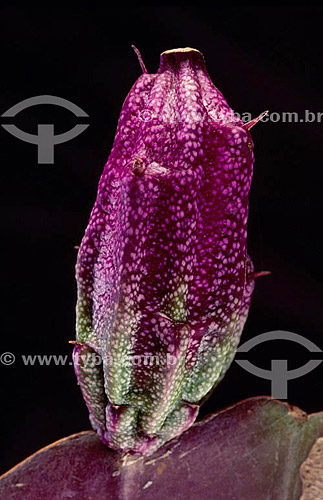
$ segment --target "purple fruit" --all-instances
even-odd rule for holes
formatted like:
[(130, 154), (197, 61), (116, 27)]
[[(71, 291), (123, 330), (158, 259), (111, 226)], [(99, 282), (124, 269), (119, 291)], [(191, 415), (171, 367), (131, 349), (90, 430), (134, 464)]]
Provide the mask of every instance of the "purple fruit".
[(254, 159), (249, 129), (256, 121), (245, 124), (235, 115), (208, 76), (202, 54), (198, 50), (187, 48), (166, 51), (162, 54), (158, 74), (148, 74), (142, 62), (143, 73), (134, 85), (123, 105), (112, 150), (99, 183), (97, 198), (79, 251), (76, 272), (78, 287), (77, 318), (77, 341), (74, 352), (76, 374), (89, 410), (92, 426), (109, 447), (133, 453), (151, 452), (192, 425), (197, 415), (200, 401), (223, 377), (233, 359), (248, 312), (254, 283), (253, 268), (246, 247), (248, 209), (248, 199)]

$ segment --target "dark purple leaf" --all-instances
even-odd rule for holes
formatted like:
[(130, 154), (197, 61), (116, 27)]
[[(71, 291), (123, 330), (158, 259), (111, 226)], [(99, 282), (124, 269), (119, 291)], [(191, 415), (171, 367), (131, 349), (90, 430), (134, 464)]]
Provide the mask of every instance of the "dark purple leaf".
[(169, 442), (149, 457), (136, 458), (107, 448), (92, 431), (77, 434), (64, 439), (40, 451), (0, 478), (0, 497), (6, 500), (30, 499), (34, 500), (53, 499), (97, 500), (106, 499), (135, 500), (144, 499), (164, 500), (168, 498), (179, 500), (261, 500), (299, 500), (302, 491), (299, 469), (318, 437), (323, 435), (323, 413), (309, 416), (299, 409), (266, 397), (258, 397), (241, 402), (194, 425), (182, 435)]

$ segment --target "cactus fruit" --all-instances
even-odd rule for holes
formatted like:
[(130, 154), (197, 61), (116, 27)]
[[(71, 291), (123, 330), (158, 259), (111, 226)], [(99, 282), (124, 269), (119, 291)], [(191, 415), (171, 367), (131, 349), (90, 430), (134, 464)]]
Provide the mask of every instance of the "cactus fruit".
[(187, 48), (166, 51), (161, 56), (160, 66), (156, 74), (149, 74), (140, 58), (143, 73), (132, 88), (123, 105), (112, 150), (99, 183), (97, 198), (78, 255), (76, 270), (78, 289), (77, 314), (77, 338), (73, 354), (77, 378), (90, 413), (91, 424), (108, 447), (135, 454), (149, 453), (191, 426), (197, 415), (200, 402), (222, 378), (233, 359), (248, 312), (254, 283), (253, 267), (246, 249), (248, 202), (254, 160), (250, 130), (255, 120), (246, 125), (235, 115), (220, 92), (213, 84), (207, 72), (202, 54), (198, 50)]

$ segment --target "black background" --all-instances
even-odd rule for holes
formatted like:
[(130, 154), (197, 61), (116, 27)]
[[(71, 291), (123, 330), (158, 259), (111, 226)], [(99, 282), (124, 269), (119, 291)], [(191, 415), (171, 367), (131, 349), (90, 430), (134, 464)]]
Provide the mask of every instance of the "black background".
[[(37, 147), (18, 140), (1, 128), (1, 223), (2, 243), (1, 278), (2, 292), (1, 351), (15, 353), (16, 361), (12, 366), (1, 366), (1, 472), (6, 470), (31, 453), (57, 439), (90, 427), (86, 408), (76, 383), (72, 366), (23, 366), (21, 354), (71, 354), (69, 340), (74, 338), (76, 289), (74, 280), (75, 246), (80, 243), (96, 194), (97, 184), (112, 145), (118, 117), (124, 98), (141, 73), (139, 65), (130, 45), (135, 44), (141, 51), (149, 72), (157, 71), (160, 52), (174, 47), (191, 46), (203, 51), (211, 78), (236, 112), (251, 112), (254, 117), (266, 109), (279, 112), (294, 111), (304, 117), (304, 110), (323, 112), (322, 91), (322, 8), (308, 4), (304, 6), (267, 6), (248, 5), (221, 7), (148, 7), (54, 10), (3, 8), (1, 14), (1, 80), (0, 115), (15, 104), (30, 97), (48, 94), (68, 99), (88, 113), (90, 126), (77, 138), (55, 147), (55, 164), (37, 165)], [(248, 321), (243, 334), (244, 340), (271, 330), (287, 330), (303, 335), (323, 349), (323, 296), (321, 251), (323, 123), (267, 123), (253, 128), (256, 162), (250, 201), (249, 250), (257, 270), (271, 270), (273, 275), (258, 279)], [(270, 394), (270, 382), (254, 377), (234, 363), (225, 378), (201, 411), (201, 416), (253, 395)], [(56, 135), (81, 122), (62, 107), (40, 106), (19, 113), (14, 123), (27, 132), (37, 133), (37, 123), (54, 123)], [(305, 376), (288, 383), (288, 401), (311, 413), (322, 409), (322, 366)], [(305, 349), (295, 344), (279, 341), (254, 348), (247, 359), (264, 368), (270, 368), (270, 359), (288, 359), (289, 369), (303, 365), (311, 356)]]

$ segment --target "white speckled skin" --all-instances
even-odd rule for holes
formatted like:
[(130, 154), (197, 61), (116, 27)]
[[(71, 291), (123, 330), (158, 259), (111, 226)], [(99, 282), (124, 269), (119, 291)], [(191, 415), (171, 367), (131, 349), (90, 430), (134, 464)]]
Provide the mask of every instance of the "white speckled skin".
[[(147, 453), (188, 428), (197, 416), (199, 402), (219, 381), (232, 361), (248, 311), (253, 287), (252, 266), (246, 247), (248, 204), (253, 162), (252, 143), (249, 131), (233, 113), (221, 93), (214, 86), (207, 73), (202, 54), (194, 49), (178, 49), (162, 53), (158, 74), (143, 74), (137, 81), (127, 97), (122, 109), (112, 150), (100, 180), (97, 198), (78, 254), (77, 267), (78, 298), (77, 309), (77, 344), (74, 352), (76, 374), (90, 412), (92, 424), (106, 444), (114, 448), (133, 453)], [(90, 366), (78, 361), (82, 355), (94, 352), (102, 356), (103, 366)], [(159, 360), (151, 365), (142, 361), (145, 356)]]

